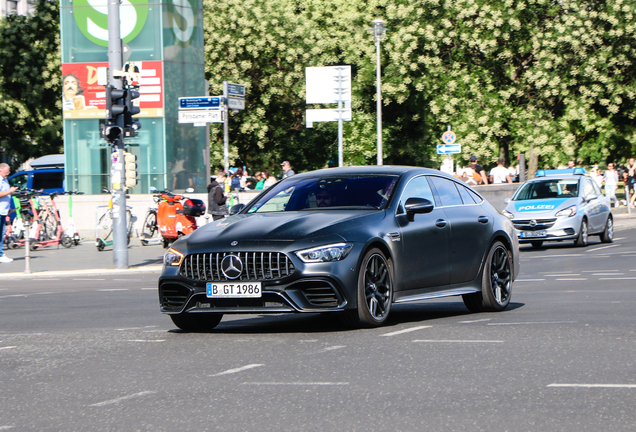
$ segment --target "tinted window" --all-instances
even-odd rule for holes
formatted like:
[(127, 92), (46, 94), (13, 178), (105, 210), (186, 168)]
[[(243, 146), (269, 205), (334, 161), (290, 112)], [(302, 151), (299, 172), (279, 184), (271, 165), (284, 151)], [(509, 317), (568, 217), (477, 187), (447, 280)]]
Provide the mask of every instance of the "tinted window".
[(583, 190), (583, 196), (586, 197), (592, 194), (596, 194), (596, 192), (592, 181), (588, 179), (584, 179)]
[(19, 190), (23, 190), (27, 187), (28, 175), (28, 174), (24, 173), (26, 174), (17, 175), (9, 180), (10, 185), (18, 187)]
[(32, 188), (37, 190), (44, 189), (62, 189), (64, 180), (64, 172), (37, 172), (37, 171), (33, 173), (33, 184)]
[(439, 177), (433, 176), (428, 177), (433, 183), (438, 195), (441, 200), (441, 206), (447, 206), (462, 205), (463, 202), (457, 189), (454, 182), (450, 180)]
[(428, 199), (431, 203), (435, 203), (430, 185), (424, 176), (422, 176), (411, 179), (403, 191), (398, 209), (398, 213), (403, 213), (404, 211), (403, 206), (408, 198), (423, 198)]
[(474, 204), (478, 202), (474, 200), (473, 194), (471, 194), (469, 189), (461, 185), (456, 185), (457, 189), (458, 189), (464, 204)]

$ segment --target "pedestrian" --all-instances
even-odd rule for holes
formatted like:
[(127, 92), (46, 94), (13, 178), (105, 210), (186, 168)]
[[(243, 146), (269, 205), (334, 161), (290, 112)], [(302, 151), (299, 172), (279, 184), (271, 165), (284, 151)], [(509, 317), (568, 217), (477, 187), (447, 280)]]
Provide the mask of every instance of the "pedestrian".
[(11, 204), (11, 194), (15, 192), (18, 188), (10, 185), (7, 179), (10, 172), (10, 168), (8, 164), (4, 163), (0, 163), (0, 263), (9, 263), (14, 260), (4, 255), (3, 250), (6, 223), (6, 219), (9, 213)]
[(628, 192), (630, 196), (630, 205), (633, 209), (633, 204), (635, 192), (636, 180), (636, 165), (635, 158), (631, 157), (626, 167), (627, 177), (625, 183), (625, 188)]
[(620, 204), (616, 196), (616, 191), (618, 184), (618, 172), (614, 168), (614, 164), (609, 162), (608, 168), (604, 174), (603, 179), (605, 186), (605, 193), (608, 198), (610, 198), (610, 204), (613, 198), (616, 202), (614, 207), (619, 207)]
[(490, 173), (492, 177), (493, 184), (512, 183), (509, 173), (508, 169), (504, 167), (505, 160), (503, 158), (499, 158), (497, 162), (497, 167), (493, 168)]
[(568, 169), (572, 169), (575, 168), (575, 161), (573, 160), (569, 160), (568, 163)]
[(271, 174), (268, 170), (264, 170), (263, 172), (264, 178), (265, 176), (265, 181), (263, 185), (263, 189), (267, 189), (268, 188), (277, 182), (277, 180), (275, 176)]
[(239, 167), (230, 177), (230, 186), (231, 190), (237, 192), (244, 189), (244, 185), (243, 180), (244, 182), (243, 173), (243, 168)]
[(284, 172), (282, 179), (284, 179), (288, 177), (293, 176), (295, 173), (292, 169), (289, 161), (285, 161), (281, 163), (281, 166)]
[(262, 190), (264, 187), (265, 179), (264, 175), (260, 172), (258, 172), (255, 174), (256, 182), (254, 189), (257, 190)]
[(477, 163), (477, 158), (474, 154), (470, 158), (470, 162), (469, 167), (472, 168), (473, 172), (479, 176), (481, 178), (477, 179), (477, 180), (479, 184), (488, 184), (488, 179), (485, 171), (482, 166)]
[(225, 218), (224, 217), (229, 213), (226, 205), (226, 197), (224, 190), (225, 175), (224, 171), (218, 171), (217, 175), (207, 187), (208, 193), (208, 213), (212, 215), (214, 221)]

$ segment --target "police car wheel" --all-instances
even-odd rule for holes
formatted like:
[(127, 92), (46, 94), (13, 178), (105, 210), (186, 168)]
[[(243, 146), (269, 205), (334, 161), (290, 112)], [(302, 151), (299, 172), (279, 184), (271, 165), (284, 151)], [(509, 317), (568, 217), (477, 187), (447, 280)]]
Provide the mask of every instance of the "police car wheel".
[(613, 241), (613, 221), (612, 217), (608, 217), (605, 227), (604, 231), (600, 234), (600, 238), (601, 242), (606, 243), (612, 243)]
[(582, 247), (586, 247), (588, 244), (588, 227), (587, 220), (583, 219), (581, 223), (581, 226), (579, 231), (579, 235), (575, 242), (575, 246)]

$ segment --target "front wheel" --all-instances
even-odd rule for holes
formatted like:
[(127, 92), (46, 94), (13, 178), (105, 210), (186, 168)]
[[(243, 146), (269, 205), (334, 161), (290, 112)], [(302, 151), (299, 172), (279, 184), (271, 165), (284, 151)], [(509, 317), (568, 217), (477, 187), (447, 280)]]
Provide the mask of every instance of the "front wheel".
[(586, 247), (588, 244), (588, 227), (587, 220), (583, 219), (581, 223), (581, 225), (578, 238), (574, 241), (575, 246), (582, 247)]
[(510, 300), (512, 288), (512, 254), (502, 242), (495, 242), (492, 246), (488, 254), (482, 277), (482, 283), (481, 292), (464, 295), (462, 297), (467, 308), (472, 312), (494, 312), (506, 310)]
[(62, 235), (60, 239), (60, 242), (64, 248), (70, 248), (73, 244), (73, 239), (66, 234), (62, 234)]
[(183, 314), (169, 315), (175, 325), (182, 330), (189, 332), (205, 332), (214, 329), (220, 322), (222, 320), (223, 314), (219, 313), (181, 313)]
[(602, 243), (612, 243), (613, 241), (613, 220), (611, 216), (607, 219), (604, 231), (600, 234), (600, 239)]
[(386, 322), (391, 308), (393, 289), (393, 269), (390, 261), (386, 259), (384, 255), (378, 248), (369, 250), (363, 260), (359, 270), (357, 294), (357, 310), (350, 312), (350, 323), (357, 327), (376, 327), (381, 325)]

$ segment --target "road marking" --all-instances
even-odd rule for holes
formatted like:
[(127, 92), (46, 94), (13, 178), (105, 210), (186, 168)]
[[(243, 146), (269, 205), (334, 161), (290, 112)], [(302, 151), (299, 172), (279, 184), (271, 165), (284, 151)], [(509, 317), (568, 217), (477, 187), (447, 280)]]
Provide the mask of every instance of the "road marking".
[(209, 376), (214, 377), (216, 377), (236, 373), (255, 368), (260, 367), (265, 365), (261, 364), (251, 364), (239, 368), (231, 369), (212, 375)]
[(339, 349), (345, 348), (347, 346), (330, 346), (332, 347), (327, 347), (323, 349), (319, 349), (310, 351), (303, 354), (301, 355), (312, 355), (324, 353), (332, 351)]
[(25, 294), (15, 294), (17, 295), (12, 295), (0, 296), (0, 299), (6, 298), (19, 297), (27, 297), (27, 295)]
[(414, 343), (502, 343), (505, 341), (499, 340), (413, 340)]
[(624, 275), (624, 273), (592, 273), (593, 276), (617, 276)]
[(580, 274), (570, 273), (563, 273), (561, 274), (547, 274), (544, 276), (551, 277), (565, 277), (576, 276), (580, 276)]
[(148, 395), (155, 394), (155, 391), (145, 391), (137, 393), (110, 400), (88, 405), (90, 407), (100, 407), (108, 405), (116, 404), (120, 402)]
[(605, 272), (617, 272), (620, 270), (610, 270), (601, 269), (597, 270), (583, 270), (582, 273), (588, 273)]
[(80, 281), (103, 281), (107, 279), (90, 278), (75, 278), (71, 280)]
[(408, 328), (403, 330), (387, 333), (380, 336), (394, 336), (410, 332), (433, 327), (431, 326), (417, 326), (419, 327)]
[(514, 325), (524, 325), (545, 324), (559, 324), (572, 323), (576, 323), (576, 321), (552, 321), (548, 322), (532, 322), (500, 323), (490, 323), (486, 325), (490, 325), (495, 326)]
[(13, 428), (16, 426), (0, 426), (0, 431), (4, 430), (8, 430)]
[(123, 291), (127, 291), (130, 289), (100, 289), (99, 292), (106, 292)]
[(588, 279), (586, 278), (558, 278), (554, 280), (561, 281), (585, 281)]
[(599, 278), (599, 280), (636, 280), (636, 277), (617, 277), (615, 278)]
[(524, 256), (524, 258), (529, 259), (549, 259), (557, 257), (572, 257), (585, 256), (582, 254), (554, 254), (556, 255), (552, 255), (532, 256)]
[(113, 281), (123, 281), (127, 282), (132, 281), (143, 281), (143, 279), (113, 279)]
[(124, 331), (135, 330), (139, 330), (153, 328), (158, 327), (155, 325), (148, 325), (150, 326), (136, 327), (129, 328), (125, 328), (115, 329), (118, 331)]
[(269, 385), (274, 386), (344, 386), (349, 385), (349, 382), (251, 382), (245, 382), (241, 385), (253, 385), (262, 386), (260, 385), (267, 386)]
[(5, 347), (0, 347), (0, 350), (5, 350), (17, 348), (17, 346), (9, 346)]
[(166, 341), (164, 340), (127, 340), (127, 342), (132, 342), (147, 343), (164, 342)]
[(545, 281), (545, 279), (516, 279), (515, 282), (532, 282)]
[(610, 248), (621, 246), (620, 244), (614, 244), (616, 245), (611, 245), (588, 250), (585, 252), (592, 252), (605, 249)]
[(484, 318), (486, 319), (482, 319), (467, 321), (461, 321), (458, 323), (473, 323), (480, 322), (489, 321), (492, 319), (490, 318)]
[(554, 383), (556, 384), (551, 384), (546, 387), (575, 388), (630, 388), (628, 389), (636, 388), (636, 384), (560, 384)]
[(141, 290), (156, 290), (159, 288), (155, 287), (151, 287), (153, 288), (141, 288)]

